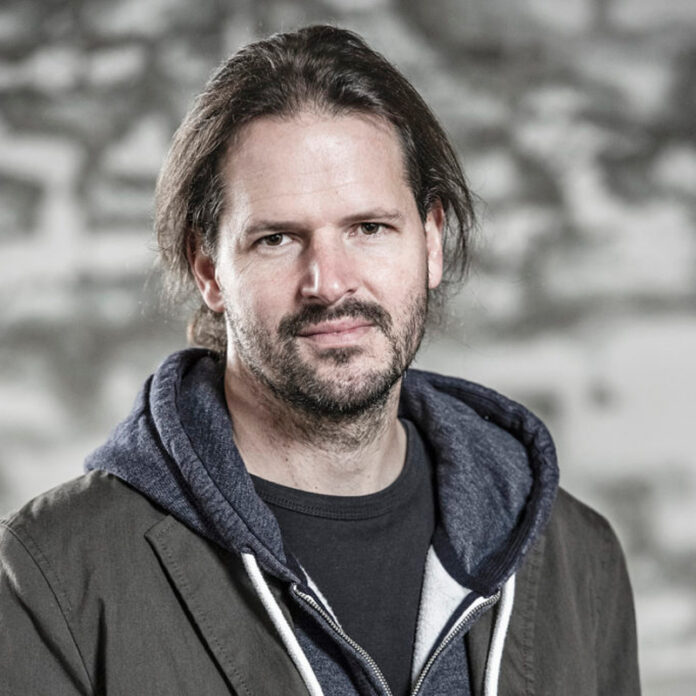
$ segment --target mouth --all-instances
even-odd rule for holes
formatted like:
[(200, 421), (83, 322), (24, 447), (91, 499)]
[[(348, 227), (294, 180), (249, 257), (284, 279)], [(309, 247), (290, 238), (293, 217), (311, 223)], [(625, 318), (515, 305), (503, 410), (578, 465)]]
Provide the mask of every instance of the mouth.
[(362, 319), (346, 318), (338, 320), (324, 322), (306, 327), (299, 331), (297, 335), (325, 348), (333, 345), (340, 346), (353, 343), (367, 334), (375, 326), (372, 322)]

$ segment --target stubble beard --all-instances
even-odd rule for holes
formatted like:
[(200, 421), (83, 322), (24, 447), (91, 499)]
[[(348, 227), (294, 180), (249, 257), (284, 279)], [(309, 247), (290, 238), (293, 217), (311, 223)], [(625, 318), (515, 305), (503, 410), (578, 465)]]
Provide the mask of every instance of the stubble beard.
[[(309, 428), (321, 429), (321, 424), (337, 426), (361, 420), (367, 422), (385, 407), (393, 388), (415, 357), (424, 334), (428, 303), (428, 288), (424, 288), (413, 300), (399, 326), (395, 326), (392, 316), (378, 304), (350, 299), (333, 309), (318, 305), (307, 305), (296, 314), (284, 317), (274, 335), (260, 324), (246, 324), (238, 319), (227, 304), (225, 309), (230, 339), (234, 350), (241, 361), (252, 374), (272, 395), (276, 402), (290, 408)], [(302, 329), (317, 323), (346, 317), (366, 319), (374, 325), (373, 331), (380, 331), (387, 340), (387, 360), (379, 367), (351, 370), (351, 362), (359, 360), (365, 349), (359, 346), (324, 349), (311, 358), (302, 357), (299, 334)], [(328, 377), (321, 375), (331, 366), (335, 373)]]

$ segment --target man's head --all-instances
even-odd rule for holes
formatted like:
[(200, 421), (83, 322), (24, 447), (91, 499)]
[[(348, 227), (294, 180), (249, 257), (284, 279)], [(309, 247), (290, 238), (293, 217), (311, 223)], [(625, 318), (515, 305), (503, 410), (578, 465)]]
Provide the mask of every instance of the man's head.
[[(468, 235), (473, 219), (471, 199), (453, 149), (434, 116), (408, 81), (384, 58), (369, 48), (356, 34), (332, 27), (319, 26), (274, 36), (241, 49), (217, 70), (179, 129), (159, 178), (156, 202), (156, 233), (171, 296), (195, 288), (190, 261), (192, 250), (199, 249), (215, 261), (219, 255), (221, 222), (234, 195), (224, 169), (234, 155), (235, 145), (252, 123), (265, 117), (290, 119), (304, 113), (334, 117), (365, 116), (391, 125), (400, 145), (404, 174), (422, 223), (434, 206), (443, 210), (444, 285), (455, 283), (463, 276), (468, 253)], [(213, 311), (204, 301), (189, 326), (191, 342), (224, 352), (227, 340), (223, 313)], [(439, 305), (441, 296), (433, 295), (431, 305)]]
[(428, 291), (438, 286), (442, 273), (441, 233), (445, 215), (436, 201), (422, 220), (409, 184), (398, 134), (388, 121), (359, 113), (336, 116), (310, 110), (289, 117), (261, 116), (242, 128), (221, 169), (226, 191), (215, 260), (200, 247), (191, 254), (192, 270), (207, 308), (227, 317), (228, 372), (249, 384), (262, 384), (283, 402), (315, 417), (352, 418), (382, 405), (416, 353), (425, 325)]

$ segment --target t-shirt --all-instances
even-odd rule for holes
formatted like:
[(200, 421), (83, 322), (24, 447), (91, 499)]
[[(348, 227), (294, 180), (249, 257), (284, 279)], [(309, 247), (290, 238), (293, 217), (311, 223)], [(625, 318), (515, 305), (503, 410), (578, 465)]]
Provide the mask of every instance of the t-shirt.
[(411, 664), (425, 559), (435, 526), (436, 516), (435, 496), (430, 462), (422, 439), (413, 423), (402, 419), (407, 435), (407, 451), (403, 469), (395, 481), (383, 490), (364, 496), (339, 496), (316, 494), (280, 485), (252, 476), (258, 494), (267, 503), (279, 522), (286, 550), (300, 562), (328, 602), (344, 631), (364, 649), (378, 664), (395, 696), (408, 695), (410, 691)]

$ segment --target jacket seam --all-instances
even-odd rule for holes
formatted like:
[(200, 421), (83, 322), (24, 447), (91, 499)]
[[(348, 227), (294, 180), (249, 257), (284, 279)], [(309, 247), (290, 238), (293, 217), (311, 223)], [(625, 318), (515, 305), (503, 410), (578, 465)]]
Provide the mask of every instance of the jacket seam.
[[(603, 588), (610, 586), (608, 566), (611, 560), (612, 555), (611, 550), (611, 535), (608, 523), (602, 520), (604, 522), (601, 526), (602, 551), (600, 565), (601, 577), (601, 581), (597, 583), (593, 594), (594, 602), (593, 613), (595, 632), (600, 624), (600, 610)], [(597, 645), (597, 639), (594, 644)]]
[[(83, 655), (67, 614), (72, 613), (72, 607), (66, 592), (62, 587), (57, 574), (49, 560), (33, 538), (25, 529), (24, 533), (25, 539), (20, 536), (19, 531), (13, 528), (7, 522), (0, 522), (0, 526), (4, 527), (24, 550), (41, 575), (54, 598), (76, 651), (82, 668), (89, 684), (91, 693), (95, 694), (95, 688), (85, 662)], [(45, 567), (40, 563), (39, 559), (44, 563)], [(67, 607), (62, 606), (64, 602)], [(61, 595), (64, 601), (61, 602)]]
[[(528, 558), (529, 570), (529, 582), (527, 588), (527, 597), (525, 598), (524, 627), (522, 640), (525, 689), (526, 696), (533, 696), (535, 692), (534, 657), (534, 638), (536, 626), (535, 616), (537, 611), (539, 584), (539, 576), (542, 563), (543, 547), (539, 545), (533, 549)], [(546, 545), (543, 536), (539, 543)]]

